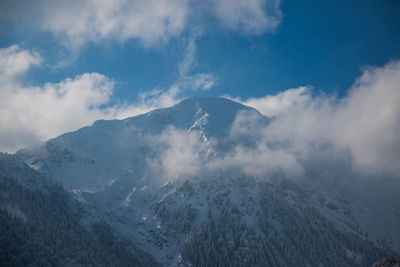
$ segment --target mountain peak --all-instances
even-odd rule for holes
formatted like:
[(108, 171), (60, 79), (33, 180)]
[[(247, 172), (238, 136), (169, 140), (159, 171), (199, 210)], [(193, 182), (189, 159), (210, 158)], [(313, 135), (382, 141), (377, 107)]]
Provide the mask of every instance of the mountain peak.
[(187, 98), (178, 103), (173, 107), (181, 108), (194, 107), (198, 110), (200, 109), (204, 112), (209, 114), (224, 113), (224, 114), (231, 113), (235, 115), (238, 111), (243, 110), (252, 110), (257, 111), (252, 108), (226, 98), (220, 97), (190, 97), (192, 98)]
[(223, 105), (234, 106), (242, 108), (251, 109), (251, 108), (239, 103), (229, 99), (222, 97), (200, 97), (197, 96), (193, 97), (189, 97), (184, 99), (177, 104), (178, 105), (191, 104), (196, 103), (200, 105), (208, 106)]
[(187, 129), (195, 127), (204, 126), (204, 132), (207, 136), (216, 137), (217, 139), (226, 138), (229, 134), (231, 128), (236, 118), (237, 114), (241, 111), (252, 111), (262, 116), (259, 112), (252, 108), (222, 97), (191, 97), (183, 100), (171, 108), (170, 112), (172, 116), (182, 117), (183, 121), (190, 122), (191, 125), (186, 125), (182, 127)]

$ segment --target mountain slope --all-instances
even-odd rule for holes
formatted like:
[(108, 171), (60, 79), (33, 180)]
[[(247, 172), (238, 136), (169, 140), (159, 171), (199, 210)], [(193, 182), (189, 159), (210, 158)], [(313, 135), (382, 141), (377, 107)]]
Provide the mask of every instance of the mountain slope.
[[(136, 246), (144, 250), (165, 266), (334, 266), (364, 266), (392, 253), (391, 240), (376, 240), (368, 235), (370, 229), (361, 224), (361, 216), (372, 218), (369, 207), (362, 207), (343, 190), (300, 185), (297, 181), (288, 179), (280, 171), (252, 174), (244, 169), (248, 166), (235, 164), (243, 155), (242, 151), (251, 151), (255, 156), (251, 160), (258, 160), (258, 143), (267, 141), (259, 137), (257, 131), (263, 130), (273, 119), (264, 117), (256, 110), (223, 98), (190, 98), (174, 106), (123, 120), (97, 121), (93, 125), (55, 138), (38, 147), (20, 150), (16, 155), (41, 172), (47, 180), (53, 178), (63, 184), (87, 211), (85, 219), (88, 224), (102, 220)], [(235, 157), (231, 164), (226, 164), (225, 158), (232, 159), (233, 153)], [(269, 165), (261, 159), (259, 165)]]

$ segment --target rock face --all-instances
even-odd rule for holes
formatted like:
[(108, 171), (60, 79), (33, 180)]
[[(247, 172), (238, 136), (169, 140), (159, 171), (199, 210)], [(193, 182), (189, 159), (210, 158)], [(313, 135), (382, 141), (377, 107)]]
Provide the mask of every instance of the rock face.
[[(134, 246), (149, 254), (159, 263), (166, 266), (366, 266), (391, 253), (393, 248), (389, 240), (377, 242), (368, 235), (368, 231), (359, 219), (360, 205), (342, 192), (318, 190), (287, 179), (278, 172), (268, 175), (252, 175), (233, 165), (215, 164), (218, 160), (232, 153), (238, 145), (249, 150), (258, 142), (257, 131), (254, 136), (231, 130), (244, 121), (247, 127), (264, 127), (274, 119), (265, 117), (253, 109), (223, 98), (189, 98), (174, 106), (123, 120), (97, 121), (92, 125), (50, 140), (40, 146), (19, 151), (16, 155), (41, 173), (41, 179), (52, 179), (64, 185), (83, 208), (85, 215), (82, 220), (87, 225), (103, 222)], [(146, 262), (152, 262), (149, 257), (145, 257)], [(364, 208), (362, 213), (368, 213), (368, 209)]]

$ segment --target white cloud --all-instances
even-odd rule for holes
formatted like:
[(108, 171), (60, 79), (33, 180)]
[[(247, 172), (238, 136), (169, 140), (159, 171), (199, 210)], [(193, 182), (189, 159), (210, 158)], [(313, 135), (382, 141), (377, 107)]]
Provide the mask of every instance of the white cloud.
[(269, 31), (274, 31), (279, 24), (281, 19), (280, 0), (249, 0), (245, 1), (239, 0), (213, 0), (215, 14), (223, 26), (227, 28), (239, 31), (246, 34), (260, 34)]
[(174, 178), (197, 175), (204, 175), (209, 172), (214, 173), (220, 170), (233, 170), (239, 173), (244, 173), (261, 177), (269, 177), (270, 175), (283, 174), (292, 177), (297, 177), (303, 173), (303, 168), (297, 161), (294, 155), (284, 149), (272, 149), (264, 143), (257, 143), (257, 145), (251, 147), (239, 144), (223, 154), (216, 153), (217, 143), (215, 139), (211, 138), (204, 139), (203, 135), (198, 131), (192, 131), (188, 132), (184, 129), (178, 129), (170, 126), (159, 135), (148, 136), (148, 143), (152, 149), (155, 149), (154, 158), (148, 158), (151, 170), (159, 175)]
[(177, 129), (171, 126), (165, 130), (159, 135), (149, 137), (149, 145), (159, 148), (155, 154), (157, 157), (149, 159), (150, 167), (151, 165), (153, 171), (160, 171), (162, 175), (173, 178), (190, 175), (195, 175), (204, 170), (205, 170), (204, 165), (208, 155), (208, 147), (207, 143), (201, 142), (201, 134), (196, 131), (188, 132), (184, 129)]
[(250, 147), (239, 145), (235, 146), (233, 150), (220, 160), (211, 161), (208, 166), (214, 169), (236, 170), (240, 173), (241, 172), (259, 177), (266, 178), (279, 174), (283, 174), (288, 177), (298, 177), (303, 174), (304, 171), (302, 166), (298, 162), (295, 155), (284, 149), (274, 149), (270, 147), (265, 143), (258, 143), (255, 147)]
[(59, 135), (59, 134), (87, 125), (95, 120), (108, 115), (106, 110), (101, 109), (102, 105), (108, 103), (114, 84), (111, 80), (104, 76), (96, 73), (79, 75), (73, 79), (67, 79), (59, 83), (50, 84), (46, 84), (42, 87), (22, 87), (15, 83), (4, 84), (0, 86), (2, 97), (0, 101), (0, 134), (1, 138), (0, 147), (0, 151), (14, 151), (18, 148)]
[(337, 142), (350, 147), (355, 157), (357, 165), (362, 167), (369, 166), (374, 170), (394, 172), (400, 175), (400, 104), (400, 62), (392, 62), (381, 68), (368, 68), (352, 88), (348, 97), (344, 99), (335, 113), (334, 122), (335, 128), (332, 130)]
[(245, 101), (239, 98), (233, 98), (229, 96), (224, 96), (227, 98), (236, 101), (241, 102), (256, 109), (266, 116), (276, 116), (283, 113), (287, 113), (289, 109), (293, 109), (297, 107), (303, 108), (304, 106), (308, 104), (312, 101), (312, 97), (310, 93), (311, 89), (312, 88), (303, 86), (302, 87), (290, 89), (286, 90), (275, 95), (267, 95), (263, 97), (257, 98), (250, 98)]
[(381, 173), (400, 176), (400, 134), (400, 90), (400, 62), (392, 62), (381, 68), (368, 68), (352, 87), (347, 96), (342, 99), (338, 99), (334, 96), (311, 96), (311, 90), (304, 87), (289, 90), (273, 96), (266, 96), (258, 99), (252, 98), (241, 103), (257, 108), (266, 115), (276, 116), (272, 123), (264, 130), (265, 134), (264, 139), (278, 143), (285, 144), (287, 150), (302, 161), (308, 161), (317, 155), (324, 157), (328, 155), (327, 160), (334, 160), (340, 152), (344, 159), (348, 150), (351, 156), (349, 161), (353, 162), (353, 167), (365, 174)]
[(115, 82), (111, 79), (98, 73), (86, 73), (72, 78), (68, 78), (58, 83), (48, 83), (37, 87), (21, 86), (17, 78), (31, 67), (40, 63), (40, 56), (27, 50), (23, 50), (17, 46), (0, 49), (0, 140), (0, 151), (12, 152), (20, 148), (54, 137), (58, 135), (90, 124), (99, 119), (121, 119), (147, 112), (154, 109), (172, 105), (180, 101), (185, 90), (209, 89), (213, 85), (215, 78), (209, 74), (202, 74), (186, 77), (171, 86), (166, 90), (156, 89), (139, 94), (140, 102), (133, 104), (129, 103), (111, 104)]
[(0, 49), (0, 75), (10, 77), (23, 73), (33, 65), (38, 65), (41, 61), (41, 57), (36, 53), (32, 53), (26, 50), (21, 49), (18, 45), (14, 45), (7, 48)]
[(186, 89), (190, 89), (194, 91), (201, 90), (208, 90), (212, 88), (217, 83), (217, 79), (216, 76), (210, 73), (197, 73), (191, 76), (186, 76), (180, 79), (178, 82), (181, 87)]

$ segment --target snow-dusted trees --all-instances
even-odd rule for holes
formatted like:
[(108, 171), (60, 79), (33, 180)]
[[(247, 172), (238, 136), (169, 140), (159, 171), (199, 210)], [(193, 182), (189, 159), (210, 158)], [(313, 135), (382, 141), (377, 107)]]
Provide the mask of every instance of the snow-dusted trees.
[(24, 175), (30, 175), (33, 181), (41, 179), (40, 175), (34, 178), (35, 172), (26, 166), (17, 164), (10, 168), (12, 162), (7, 161), (7, 168), (0, 161), (0, 266), (159, 266), (147, 254), (126, 241), (116, 236), (105, 223), (98, 223), (92, 226), (92, 230), (86, 229), (80, 222), (82, 208), (62, 187), (49, 182), (44, 190), (32, 190), (20, 183), (21, 179), (17, 180), (11, 172), (16, 168), (20, 168), (17, 173)]

